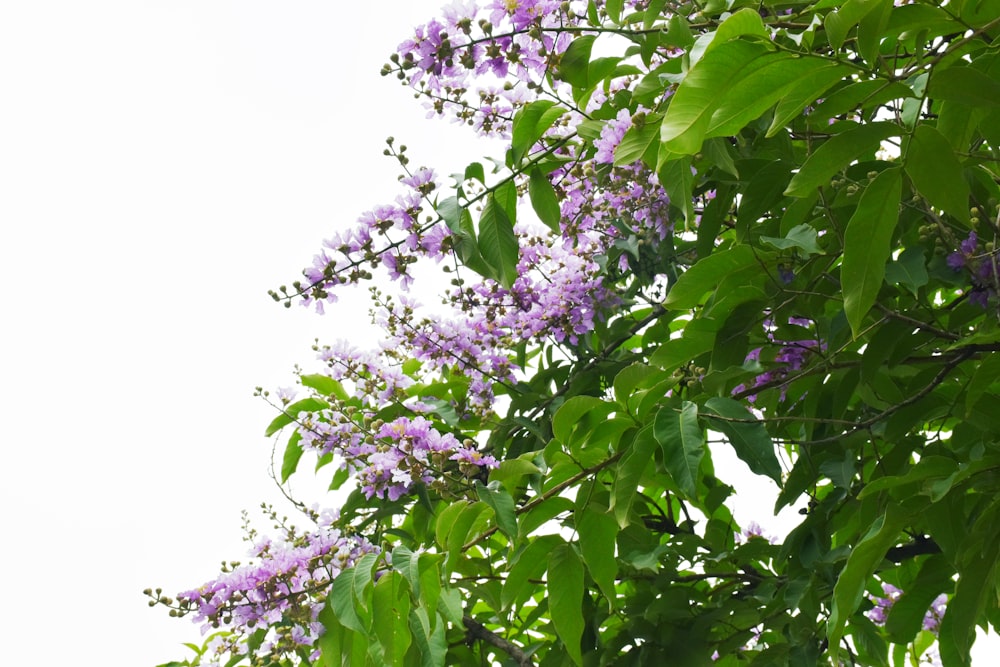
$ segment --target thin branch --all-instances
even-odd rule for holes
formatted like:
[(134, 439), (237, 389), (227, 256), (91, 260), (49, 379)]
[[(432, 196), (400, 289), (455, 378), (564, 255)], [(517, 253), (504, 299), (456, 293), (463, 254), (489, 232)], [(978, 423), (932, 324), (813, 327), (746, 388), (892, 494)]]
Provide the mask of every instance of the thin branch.
[(494, 633), (477, 621), (468, 616), (463, 616), (463, 623), (467, 629), (469, 638), (480, 640), (506, 653), (514, 659), (518, 665), (522, 667), (534, 664), (529, 655), (525, 653), (523, 649), (517, 645), (505, 639)]

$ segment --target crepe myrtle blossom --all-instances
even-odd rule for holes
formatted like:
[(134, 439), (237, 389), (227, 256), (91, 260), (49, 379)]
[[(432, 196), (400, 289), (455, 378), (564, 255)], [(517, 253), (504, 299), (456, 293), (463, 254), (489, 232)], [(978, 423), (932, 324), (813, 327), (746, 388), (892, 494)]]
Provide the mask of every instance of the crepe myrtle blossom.
[(552, 237), (532, 236), (520, 227), (521, 231), (521, 252), (517, 268), (517, 277), (510, 288), (488, 279), (455, 290), (447, 297), (454, 316), (418, 317), (420, 305), (403, 297), (396, 299), (376, 297), (380, 308), (376, 322), (389, 336), (384, 347), (389, 353), (422, 361), (426, 372), (446, 370), (469, 379), (468, 405), (455, 407), (483, 416), (491, 414), (497, 384), (513, 385), (520, 370), (512, 360), (515, 347), (524, 342), (550, 342), (575, 345), (621, 301), (615, 293), (604, 285), (600, 267), (594, 257), (601, 248), (597, 240), (572, 246)]
[[(173, 605), (172, 615), (192, 615), (195, 622), (201, 624), (203, 633), (221, 629), (231, 631), (211, 641), (209, 660), (225, 654), (240, 655), (242, 643), (260, 628), (266, 628), (267, 634), (257, 655), (268, 654), (273, 658), (293, 653), (302, 648), (313, 649), (324, 628), (317, 617), (325, 605), (330, 583), (343, 570), (353, 566), (362, 555), (378, 551), (375, 546), (362, 537), (345, 535), (335, 528), (321, 525), (313, 532), (299, 534), (287, 530), (283, 539), (259, 538), (253, 530), (252, 562), (225, 567), (219, 576), (197, 588), (176, 594), (176, 604), (166, 598), (165, 603)], [(275, 625), (284, 618), (288, 623)]]
[[(882, 597), (868, 594), (868, 598), (874, 603), (874, 607), (866, 613), (868, 618), (877, 625), (882, 626), (886, 623), (890, 610), (903, 594), (902, 590), (886, 582), (882, 582), (881, 586), (883, 593)], [(937, 596), (925, 614), (922, 623), (922, 629), (937, 634), (948, 603), (948, 595), (942, 594)]]
[(968, 291), (969, 301), (985, 309), (991, 298), (996, 297), (1000, 288), (1000, 261), (995, 252), (988, 252), (980, 247), (979, 240), (975, 231), (971, 231), (968, 236), (960, 242), (958, 249), (947, 256), (946, 263), (955, 272), (966, 271), (972, 288)]
[(457, 467), (460, 474), (468, 477), (477, 474), (479, 470), (496, 468), (499, 464), (493, 456), (479, 452), (471, 440), (460, 441), (453, 433), (443, 433), (424, 417), (400, 417), (388, 423), (373, 418), (374, 412), (350, 416), (334, 411), (307, 415), (299, 429), (301, 448), (322, 454), (333, 454), (343, 466), (351, 470), (365, 496), (397, 500), (412, 491), (415, 485), (422, 484), (447, 493), (446, 471)]

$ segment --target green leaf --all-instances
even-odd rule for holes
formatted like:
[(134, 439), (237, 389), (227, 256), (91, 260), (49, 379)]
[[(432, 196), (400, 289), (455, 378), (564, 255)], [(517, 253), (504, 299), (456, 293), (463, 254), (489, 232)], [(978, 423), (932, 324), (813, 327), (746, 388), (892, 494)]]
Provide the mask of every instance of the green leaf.
[(827, 14), (824, 23), (825, 29), (830, 46), (835, 50), (839, 50), (843, 44), (849, 31), (856, 25), (870, 12), (878, 6), (880, 0), (847, 0), (840, 8)]
[(863, 320), (875, 301), (885, 274), (885, 266), (891, 251), (890, 242), (898, 219), (902, 185), (901, 174), (898, 168), (884, 170), (866, 187), (855, 212), (848, 223), (845, 234), (843, 263), (841, 269), (841, 281), (844, 298), (844, 309), (855, 338), (860, 335)]
[(529, 173), (529, 197), (533, 208), (540, 221), (556, 233), (560, 232), (561, 211), (559, 202), (553, 186), (546, 175), (540, 169), (536, 168)]
[(788, 232), (784, 238), (777, 238), (766, 236), (761, 236), (760, 241), (777, 248), (784, 250), (795, 248), (801, 251), (807, 255), (820, 254), (824, 254), (822, 250), (818, 245), (818, 236), (817, 232), (811, 225), (805, 224), (801, 224), (794, 227)]
[(589, 67), (591, 59), (591, 51), (596, 38), (592, 35), (584, 35), (573, 40), (562, 55), (557, 73), (558, 78), (577, 88), (587, 88), (589, 80)]
[(752, 248), (747, 245), (738, 245), (726, 250), (716, 251), (711, 255), (697, 262), (680, 276), (668, 293), (663, 305), (674, 310), (685, 310), (698, 305), (705, 294), (713, 290), (725, 277), (737, 275), (742, 276), (758, 272), (762, 270)]
[(690, 225), (695, 222), (695, 213), (692, 194), (694, 179), (691, 169), (691, 156), (685, 156), (668, 160), (657, 167), (657, 175), (667, 194), (672, 205), (678, 208), (683, 212), (685, 224)]
[(332, 396), (340, 400), (345, 401), (350, 398), (340, 382), (326, 375), (320, 374), (306, 374), (300, 376), (300, 380), (303, 386), (314, 389), (325, 396)]
[(927, 93), (929, 97), (937, 99), (955, 101), (969, 106), (995, 108), (1000, 107), (1000, 82), (977, 69), (963, 64), (934, 71), (928, 83)]
[(787, 89), (776, 107), (772, 121), (765, 136), (770, 138), (787, 128), (788, 124), (793, 120), (801, 116), (805, 108), (815, 102), (825, 92), (835, 84), (841, 81), (855, 71), (847, 66), (828, 62), (822, 67), (815, 68), (811, 76), (800, 79)]
[(864, 61), (872, 67), (876, 67), (882, 40), (885, 38), (885, 29), (894, 8), (894, 0), (874, 0), (875, 7), (860, 20), (858, 27), (858, 49)]
[(372, 605), (373, 633), (377, 639), (379, 650), (372, 656), (380, 659), (381, 664), (390, 665), (402, 664), (403, 657), (406, 653), (411, 641), (409, 626), (410, 601), (405, 580), (398, 572), (390, 571), (384, 573), (375, 586)]
[(756, 119), (773, 106), (798, 84), (804, 82), (816, 85), (816, 75), (830, 69), (830, 63), (824, 59), (805, 57), (794, 57), (786, 53), (771, 53), (761, 57), (761, 64), (742, 80), (733, 85), (713, 114), (706, 136), (728, 136), (737, 134), (750, 122)]
[(966, 416), (970, 416), (975, 405), (983, 395), (1000, 376), (1000, 353), (992, 352), (977, 363), (973, 375), (966, 388), (965, 411)]
[(454, 564), (461, 553), (463, 546), (471, 540), (479, 535), (485, 527), (489, 518), (490, 508), (486, 503), (479, 501), (466, 506), (455, 520), (447, 537), (447, 547), (448, 557), (445, 568), (449, 572), (454, 568)]
[(969, 658), (969, 650), (975, 638), (975, 628), (990, 597), (994, 596), (993, 606), (995, 603), (995, 580), (998, 552), (997, 538), (993, 537), (983, 549), (969, 550), (973, 553), (966, 553), (968, 559), (959, 569), (959, 579), (955, 589), (955, 593), (949, 602), (939, 630), (940, 653), (943, 665), (971, 665)]
[(628, 515), (642, 476), (652, 458), (657, 442), (654, 436), (652, 424), (640, 430), (636, 435), (632, 443), (628, 444), (628, 450), (617, 463), (613, 487), (611, 508), (620, 527), (624, 528), (630, 523)]
[(697, 406), (689, 401), (684, 401), (680, 412), (669, 406), (662, 407), (656, 415), (654, 423), (654, 434), (662, 449), (664, 465), (679, 489), (690, 498), (696, 498), (700, 466), (704, 453), (704, 435), (698, 420)]
[(924, 617), (932, 603), (939, 594), (950, 590), (953, 585), (952, 578), (954, 571), (944, 556), (937, 554), (931, 556), (921, 564), (919, 573), (914, 581), (891, 606), (885, 625), (886, 630), (894, 643), (909, 644), (921, 629)]
[(501, 604), (505, 610), (521, 604), (536, 589), (536, 585), (531, 580), (540, 578), (546, 568), (546, 557), (558, 545), (564, 544), (563, 539), (557, 535), (544, 535), (534, 539), (516, 556), (507, 575), (501, 594)]
[(301, 434), (296, 430), (290, 437), (286, 446), (283, 457), (281, 471), (281, 483), (286, 482), (290, 476), (294, 473), (303, 454), (303, 450), (299, 443), (301, 439)]
[(739, 173), (731, 154), (731, 150), (726, 140), (718, 137), (713, 137), (705, 141), (703, 145), (703, 156), (712, 164), (735, 177), (739, 179)]
[(970, 188), (963, 174), (962, 166), (947, 139), (935, 128), (925, 124), (919, 124), (914, 132), (910, 140), (904, 147), (904, 167), (916, 190), (934, 206), (940, 208), (962, 222), (969, 223), (969, 204)]
[(853, 160), (866, 153), (874, 153), (882, 141), (898, 133), (898, 129), (894, 124), (886, 122), (877, 122), (850, 129), (833, 136), (824, 143), (808, 158), (799, 171), (792, 179), (785, 191), (786, 196), (799, 197), (806, 197), (812, 194), (817, 188), (828, 185), (833, 176), (850, 165)]
[(624, 0), (607, 0), (605, 4), (605, 9), (609, 17), (613, 22), (618, 23), (621, 21), (621, 15), (624, 3)]
[(569, 447), (573, 440), (573, 434), (585, 415), (589, 416), (598, 412), (603, 418), (616, 408), (614, 404), (592, 396), (581, 395), (570, 398), (560, 406), (552, 420), (552, 430), (554, 438)]
[(517, 277), (517, 266), (519, 254), (518, 241), (513, 229), (513, 224), (505, 211), (497, 202), (493, 194), (489, 194), (483, 209), (479, 227), (479, 249), (484, 260), (493, 270), (498, 282), (509, 289)]
[(599, 506), (593, 504), (577, 514), (575, 527), (578, 533), (581, 553), (584, 562), (594, 581), (605, 595), (610, 610), (614, 609), (616, 596), (615, 579), (618, 573), (618, 565), (615, 556), (616, 539), (619, 529), (614, 516)]
[(614, 166), (628, 165), (642, 158), (659, 135), (664, 114), (651, 113), (636, 121), (625, 133), (621, 141), (614, 151)]
[(475, 484), (478, 497), (493, 509), (498, 528), (513, 542), (518, 534), (514, 500), (499, 482), (491, 482), (488, 486), (477, 480)]
[(340, 623), (345, 627), (362, 634), (367, 634), (368, 630), (367, 623), (363, 623), (356, 610), (354, 602), (354, 579), (357, 571), (352, 568), (342, 572), (334, 579), (329, 598), (330, 607)]
[(302, 412), (314, 412), (329, 408), (329, 404), (319, 399), (310, 397), (300, 400), (289, 405), (283, 409), (281, 414), (270, 423), (265, 431), (265, 437), (270, 437), (286, 426), (296, 421), (297, 415)]
[(661, 140), (668, 151), (682, 155), (693, 155), (699, 151), (714, 113), (728, 91), (765, 63), (764, 55), (771, 52), (762, 44), (739, 40), (734, 40), (715, 47), (692, 67), (673, 95), (661, 128)]
[(455, 523), (468, 504), (463, 501), (457, 501), (443, 508), (437, 516), (435, 527), (435, 532), (436, 542), (442, 550), (447, 550), (448, 536), (451, 532)]
[(740, 403), (730, 398), (716, 397), (708, 400), (703, 407), (706, 414), (711, 419), (710, 428), (718, 430), (726, 436), (738, 457), (745, 462), (754, 473), (767, 476), (781, 485), (781, 468), (774, 451), (774, 445), (765, 427)]
[(563, 107), (557, 106), (553, 100), (536, 100), (526, 105), (516, 114), (512, 124), (512, 135), (511, 148), (513, 164), (518, 165), (524, 157), (554, 123), (561, 116), (569, 111)]
[(902, 509), (895, 505), (889, 505), (884, 514), (876, 519), (868, 532), (851, 551), (834, 587), (832, 609), (827, 625), (827, 634), (834, 659), (846, 623), (861, 604), (863, 592), (869, 580), (885, 556), (889, 548), (895, 545), (906, 518)]
[(438, 617), (432, 626), (427, 610), (421, 606), (410, 610), (409, 617), (409, 625), (413, 641), (419, 652), (421, 667), (444, 667), (448, 648), (443, 620)]
[(916, 297), (920, 288), (928, 284), (929, 278), (923, 251), (920, 247), (911, 247), (901, 253), (898, 259), (886, 265), (885, 272), (886, 280), (892, 284), (901, 285), (906, 288)]
[[(705, 331), (703, 335), (684, 336), (665, 341), (650, 357), (650, 363), (659, 367), (665, 371), (672, 371), (682, 366), (713, 349), (715, 341), (715, 330)], [(718, 326), (713, 321), (712, 326)]]
[(584, 626), (583, 603), (583, 566), (578, 556), (570, 545), (560, 544), (550, 553), (548, 561), (548, 603), (554, 627), (567, 652), (576, 665), (582, 666), (583, 662), (581, 644)]

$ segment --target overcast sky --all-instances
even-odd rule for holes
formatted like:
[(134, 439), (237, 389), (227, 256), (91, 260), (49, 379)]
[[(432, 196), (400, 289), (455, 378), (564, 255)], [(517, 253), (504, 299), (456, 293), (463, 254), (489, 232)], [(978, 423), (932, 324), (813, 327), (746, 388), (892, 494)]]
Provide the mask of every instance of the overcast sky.
[[(3, 452), (0, 464), (0, 561), (5, 573), (0, 620), (6, 637), (3, 664), (17, 665), (71, 654), (74, 662), (112, 667), (147, 667), (185, 656), (181, 641), (198, 641), (197, 627), (146, 607), (141, 589), (159, 585), (172, 594), (213, 577), (220, 561), (243, 558), (239, 513), (264, 501), (281, 503), (267, 475), (271, 444), (262, 434), (274, 411), (252, 395), (254, 386), (289, 386), (294, 364), (312, 365), (311, 343), (356, 335), (367, 323), (363, 295), (323, 319), (297, 307), (289, 312), (270, 301), (266, 290), (293, 281), (331, 231), (350, 225), (363, 210), (395, 197), (397, 166), (381, 154), (388, 134), (409, 145), (412, 160), (448, 175), (490, 150), (447, 121), (424, 121), (425, 112), (405, 89), (377, 72), (410, 27), (433, 16), (441, 0), (386, 0), (376, 3), (232, 0), (54, 0), (0, 4), (0, 276), (6, 300), (0, 326), (0, 394)], [(766, 507), (774, 495), (765, 487), (747, 494), (747, 507)], [(305, 500), (319, 500), (303, 475), (298, 491)]]

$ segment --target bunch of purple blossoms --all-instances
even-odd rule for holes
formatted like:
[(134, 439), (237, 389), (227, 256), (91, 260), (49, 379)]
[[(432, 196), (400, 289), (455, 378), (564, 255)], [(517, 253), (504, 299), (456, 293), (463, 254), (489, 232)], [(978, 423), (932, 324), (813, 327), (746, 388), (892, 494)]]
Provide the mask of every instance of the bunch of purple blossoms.
[(498, 467), (494, 458), (477, 450), (473, 441), (459, 441), (452, 433), (442, 433), (423, 417), (400, 417), (388, 423), (373, 419), (374, 413), (348, 414), (335, 409), (307, 415), (299, 428), (301, 448), (322, 454), (332, 453), (340, 459), (342, 465), (353, 472), (366, 496), (396, 500), (408, 493), (420, 482), (445, 492), (448, 479), (445, 472), (451, 462), (456, 462), (460, 473), (469, 478), (483, 469)]
[(1000, 285), (1000, 258), (994, 253), (980, 252), (977, 233), (973, 231), (961, 242), (958, 250), (949, 254), (946, 260), (948, 267), (957, 272), (964, 270), (968, 272), (972, 286), (968, 293), (969, 301), (985, 309), (990, 299), (997, 296)]
[[(889, 612), (894, 604), (903, 595), (903, 591), (893, 585), (883, 582), (881, 585), (884, 597), (869, 595), (875, 606), (867, 612), (868, 618), (877, 625), (882, 626), (886, 623)], [(944, 615), (948, 601), (947, 595), (941, 593), (933, 602), (923, 618), (922, 629), (936, 634)]]
[[(795, 372), (803, 369), (809, 360), (825, 351), (826, 345), (824, 341), (813, 339), (806, 339), (791, 341), (782, 341), (774, 339), (772, 322), (764, 322), (768, 337), (772, 343), (780, 346), (773, 360), (777, 366), (766, 372), (756, 376), (750, 385), (740, 384), (733, 388), (732, 395), (746, 395), (747, 400), (753, 403), (757, 397), (755, 393), (745, 394), (759, 387), (770, 387), (780, 383), (780, 401), (786, 401), (787, 384), (781, 382)], [(813, 325), (810, 320), (792, 317), (788, 320), (790, 324), (807, 328)], [(756, 348), (747, 355), (746, 362), (759, 362), (763, 348)]]
[[(535, 95), (528, 89), (542, 84), (574, 37), (572, 33), (554, 30), (574, 23), (574, 4), (553, 0), (494, 0), (482, 9), (477, 2), (456, 1), (443, 10), (444, 18), (416, 27), (413, 37), (401, 43), (382, 74), (396, 73), (397, 77), (420, 92), (431, 115), (450, 115), (458, 121), (472, 126), (483, 136), (508, 137), (514, 111)], [(484, 80), (495, 84), (479, 84)]]
[[(321, 519), (316, 531), (299, 535), (289, 528), (283, 540), (273, 541), (267, 538), (256, 540), (251, 555), (255, 562), (226, 569), (219, 577), (195, 589), (179, 593), (171, 614), (181, 616), (194, 613), (194, 620), (201, 623), (203, 634), (222, 627), (231, 631), (212, 640), (206, 665), (216, 664), (224, 654), (239, 655), (246, 650), (241, 646), (249, 636), (264, 627), (268, 632), (256, 654), (276, 657), (293, 654), (303, 649), (311, 651), (313, 660), (319, 657), (314, 645), (324, 629), (317, 617), (325, 605), (330, 583), (340, 572), (352, 566), (363, 554), (376, 551), (376, 547), (362, 537), (346, 536)], [(173, 601), (160, 599), (167, 605)], [(289, 623), (278, 626), (283, 619)]]

